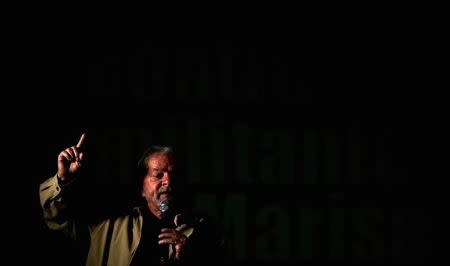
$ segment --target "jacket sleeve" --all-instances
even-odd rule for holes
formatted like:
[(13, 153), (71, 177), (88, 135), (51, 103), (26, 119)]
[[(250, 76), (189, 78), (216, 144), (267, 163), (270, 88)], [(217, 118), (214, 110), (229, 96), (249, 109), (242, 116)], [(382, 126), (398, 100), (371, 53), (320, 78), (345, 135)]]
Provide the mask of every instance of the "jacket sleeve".
[(67, 202), (63, 196), (66, 186), (70, 186), (70, 184), (63, 186), (59, 183), (56, 175), (41, 183), (39, 189), (40, 203), (43, 210), (43, 217), (46, 224), (49, 229), (53, 230), (60, 231), (70, 238), (72, 239), (76, 239), (79, 237), (77, 231), (76, 224), (70, 215), (69, 211), (67, 207)]

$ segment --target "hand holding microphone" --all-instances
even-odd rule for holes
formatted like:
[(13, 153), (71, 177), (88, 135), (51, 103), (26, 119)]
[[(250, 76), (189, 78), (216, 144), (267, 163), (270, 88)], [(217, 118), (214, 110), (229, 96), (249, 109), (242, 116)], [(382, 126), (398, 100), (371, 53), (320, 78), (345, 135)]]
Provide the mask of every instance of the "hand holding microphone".
[(179, 260), (183, 249), (186, 243), (187, 237), (182, 234), (182, 233), (171, 227), (171, 214), (170, 216), (171, 210), (170, 202), (171, 201), (167, 200), (160, 201), (158, 206), (161, 213), (161, 220), (163, 224), (164, 228), (161, 229), (161, 234), (159, 234), (159, 238), (158, 245), (170, 244), (174, 245), (175, 249), (175, 260)]

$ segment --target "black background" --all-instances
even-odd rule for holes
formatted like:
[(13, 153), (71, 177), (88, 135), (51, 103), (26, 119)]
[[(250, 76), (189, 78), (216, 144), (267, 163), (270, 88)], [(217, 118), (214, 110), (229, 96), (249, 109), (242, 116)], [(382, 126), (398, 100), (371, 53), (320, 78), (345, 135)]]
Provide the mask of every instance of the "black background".
[[(127, 173), (133, 174), (133, 164), (147, 144), (154, 143), (173, 143), (183, 160), (179, 163), (182, 179), (188, 183), (186, 195), (195, 206), (195, 195), (217, 195), (217, 219), (225, 219), (222, 212), (231, 196), (236, 195), (246, 203), (243, 217), (245, 225), (239, 229), (225, 225), (231, 232), (245, 228), (244, 244), (236, 244), (231, 256), (239, 263), (250, 262), (267, 263), (360, 261), (369, 262), (424, 262), (433, 259), (433, 217), (437, 193), (436, 177), (428, 166), (434, 159), (428, 148), (432, 139), (434, 109), (424, 108), (429, 104), (426, 92), (430, 86), (421, 55), (415, 53), (414, 36), (411, 32), (379, 31), (375, 28), (351, 29), (330, 26), (320, 30), (254, 31), (250, 28), (237, 35), (215, 30), (203, 35), (190, 30), (163, 34), (151, 31), (142, 39), (128, 35), (73, 32), (66, 34), (47, 32), (32, 37), (33, 45), (24, 45), (23, 76), (18, 82), (19, 88), (11, 90), (16, 98), (15, 106), (22, 112), (13, 121), (10, 132), (15, 138), (15, 176), (21, 183), (12, 214), (21, 218), (14, 222), (14, 242), (20, 259), (24, 250), (31, 250), (32, 261), (60, 265), (61, 260), (77, 261), (76, 248), (59, 236), (47, 231), (42, 221), (38, 197), (38, 184), (56, 172), (56, 156), (62, 149), (75, 144), (83, 131), (87, 133), (86, 143), (92, 176), (87, 186), (81, 189), (80, 206), (89, 206), (86, 215), (125, 207), (132, 193)], [(294, 158), (294, 179), (290, 182), (264, 182), (264, 154), (271, 154), (277, 147), (277, 139), (265, 146), (264, 140), (280, 133), (289, 139)], [(258, 217), (274, 207), (287, 215), (289, 244), (280, 245), (289, 251), (277, 251), (276, 240), (274, 255), (258, 255), (257, 242), (278, 220), (276, 214), (265, 224), (257, 224)], [(250, 179), (240, 180), (238, 159), (242, 150), (235, 132), (244, 129), (247, 133)], [(298, 236), (302, 233), (299, 211), (310, 210), (314, 217), (309, 247), (302, 247)], [(212, 167), (217, 162), (211, 151), (213, 145), (224, 148), (224, 182), (213, 183), (208, 176), (223, 176)], [(329, 216), (336, 209), (343, 210), (340, 223)], [(201, 165), (189, 166), (188, 156), (198, 156)], [(334, 240), (339, 242), (337, 254), (329, 250)], [(200, 177), (189, 176), (188, 171), (200, 172)]]

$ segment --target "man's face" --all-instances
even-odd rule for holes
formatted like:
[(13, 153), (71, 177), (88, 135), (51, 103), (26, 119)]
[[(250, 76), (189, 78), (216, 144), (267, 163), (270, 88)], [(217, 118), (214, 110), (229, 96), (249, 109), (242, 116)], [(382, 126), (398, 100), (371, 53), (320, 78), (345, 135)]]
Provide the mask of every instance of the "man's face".
[(151, 210), (154, 211), (158, 211), (158, 204), (160, 200), (172, 200), (171, 188), (171, 181), (174, 166), (172, 161), (167, 155), (160, 153), (156, 153), (151, 155), (147, 163), (148, 168), (147, 173), (143, 180), (142, 195), (147, 201)]

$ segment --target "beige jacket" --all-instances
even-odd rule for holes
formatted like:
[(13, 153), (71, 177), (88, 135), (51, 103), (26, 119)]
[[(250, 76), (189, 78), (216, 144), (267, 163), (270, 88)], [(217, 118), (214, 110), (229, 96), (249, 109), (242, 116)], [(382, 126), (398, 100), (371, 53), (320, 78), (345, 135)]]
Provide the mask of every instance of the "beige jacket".
[[(86, 261), (86, 265), (100, 265), (121, 266), (130, 264), (139, 243), (142, 231), (143, 217), (140, 208), (135, 208), (131, 214), (111, 219), (103, 220), (102, 222), (88, 226), (88, 232), (90, 239), (90, 246)], [(80, 234), (85, 231), (81, 228), (77, 228), (78, 224), (68, 218), (65, 214), (67, 207), (61, 192), (62, 190), (56, 175), (41, 183), (39, 190), (41, 207), (42, 205), (44, 219), (48, 227), (53, 230), (57, 230), (62, 232), (72, 239), (77, 239), (81, 237)], [(203, 218), (199, 218), (195, 221), (186, 222), (183, 216), (179, 214), (175, 216), (174, 222), (177, 230), (181, 232), (188, 238), (194, 233), (194, 228), (195, 224), (202, 223)], [(169, 248), (169, 258), (173, 258), (174, 254), (174, 249), (171, 245)]]

